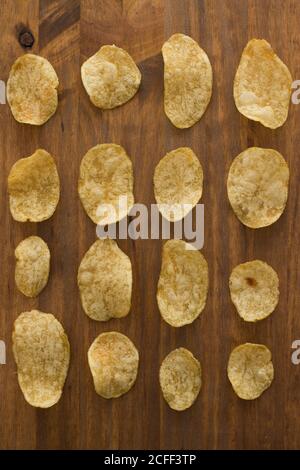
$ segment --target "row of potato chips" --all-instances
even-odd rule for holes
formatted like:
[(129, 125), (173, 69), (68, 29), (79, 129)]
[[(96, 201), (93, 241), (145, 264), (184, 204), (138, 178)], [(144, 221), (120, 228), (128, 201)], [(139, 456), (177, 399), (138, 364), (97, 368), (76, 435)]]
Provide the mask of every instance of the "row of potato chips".
[[(274, 52), (270, 44), (262, 39), (251, 39), (244, 50), (234, 80), (233, 94), (236, 105), (241, 114), (270, 128), (274, 129), (283, 125), (287, 118), (291, 93), (292, 77), (287, 67)], [(191, 37), (178, 33), (173, 35), (163, 44), (162, 53), (164, 64), (164, 105), (165, 113), (175, 127), (182, 129), (190, 127), (200, 120), (211, 100), (213, 76), (211, 64), (206, 53)], [(26, 54), (17, 59), (11, 69), (7, 85), (7, 98), (14, 117), (18, 122), (36, 125), (44, 124), (55, 112), (58, 104), (57, 90), (59, 85), (58, 77), (52, 65), (45, 58), (32, 54)], [(94, 105), (102, 109), (111, 109), (126, 103), (136, 94), (141, 82), (141, 73), (130, 55), (124, 50), (114, 45), (103, 45), (99, 51), (83, 63), (81, 70), (81, 76), (84, 87)]]
[[(230, 167), (227, 180), (227, 190), (230, 203), (236, 215), (243, 224), (252, 228), (261, 228), (272, 224), (280, 217), (285, 208), (288, 196), (289, 168), (281, 154), (275, 150), (255, 147), (251, 147), (239, 154), (233, 161)], [(133, 184), (134, 180), (132, 163), (123, 147), (116, 144), (99, 144), (89, 150), (81, 160), (78, 188), (79, 197), (86, 212), (93, 222), (101, 226), (118, 222), (129, 213), (134, 204)], [(11, 213), (14, 219), (21, 222), (40, 222), (52, 216), (58, 204), (60, 193), (60, 182), (54, 158), (46, 150), (38, 149), (33, 155), (18, 160), (11, 168), (8, 179), (9, 200)], [(183, 219), (201, 199), (203, 188), (203, 172), (201, 164), (194, 152), (189, 147), (181, 147), (167, 153), (156, 166), (153, 179), (155, 200), (162, 215), (170, 221), (174, 222)]]
[[(70, 358), (70, 347), (68, 338), (60, 322), (51, 314), (33, 310), (19, 315), (15, 322), (12, 338), (13, 342), (13, 351), (17, 367), (19, 385), (27, 402), (32, 406), (42, 408), (48, 408), (56, 404), (61, 397), (69, 366)], [(139, 363), (139, 353), (132, 341), (126, 335), (113, 331), (100, 334), (91, 345), (88, 351), (88, 362), (93, 379), (96, 393), (106, 399), (117, 398), (129, 391), (133, 386), (137, 378)], [(159, 380), (164, 399), (173, 410), (182, 411), (190, 407), (198, 397), (202, 384), (202, 372), (200, 363), (188, 349), (178, 348), (169, 353), (164, 359), (159, 370)], [(249, 400), (257, 398), (271, 385), (274, 375), (274, 371), (270, 351), (265, 345), (247, 343), (237, 347), (231, 352), (227, 369), (228, 377), (236, 394), (242, 399)]]
[[(132, 267), (130, 259), (118, 246), (113, 239), (97, 239), (83, 256), (79, 267), (77, 279), (83, 310), (93, 320), (106, 321), (112, 318), (121, 318), (127, 316), (131, 308), (132, 284)], [(180, 327), (194, 322), (205, 308), (209, 284), (208, 265), (204, 256), (191, 245), (181, 240), (168, 240), (163, 246), (161, 269), (157, 289), (157, 302), (162, 318), (172, 327)], [(260, 260), (255, 260), (240, 264), (233, 269), (229, 281), (230, 295), (240, 317), (249, 322), (256, 322), (269, 316), (277, 307), (279, 296), (279, 281), (276, 271), (266, 263)], [(18, 290), (28, 297), (36, 297), (44, 288), (48, 281), (50, 266), (50, 252), (46, 243), (39, 236), (30, 236), (20, 242), (15, 251), (16, 262), (15, 273), (15, 280)]]

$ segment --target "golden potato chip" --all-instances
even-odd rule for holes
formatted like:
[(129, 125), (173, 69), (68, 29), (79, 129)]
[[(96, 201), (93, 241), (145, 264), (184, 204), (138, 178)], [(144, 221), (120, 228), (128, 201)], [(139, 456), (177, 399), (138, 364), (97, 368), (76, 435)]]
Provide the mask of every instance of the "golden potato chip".
[(12, 337), (13, 345), (13, 351), (17, 367), (18, 379), (20, 387), (27, 402), (34, 407), (45, 408), (51, 407), (58, 402), (61, 396), (69, 365), (70, 351), (69, 341), (60, 322), (51, 314), (41, 312), (37, 310), (21, 313), (14, 323), (14, 329)]
[(157, 300), (160, 312), (164, 320), (172, 326), (177, 327), (192, 323), (200, 314), (204, 309), (206, 302), (208, 287), (208, 266), (204, 256), (191, 245), (181, 240), (169, 240), (163, 245), (162, 265), (158, 283), (157, 296)]
[(50, 253), (47, 245), (39, 236), (30, 236), (19, 243), (15, 251), (16, 264), (15, 271), (15, 281), (18, 288), (26, 297), (36, 297), (43, 290), (47, 283), (49, 275), (50, 263)]
[(131, 99), (136, 93), (140, 85), (141, 79), (141, 73), (130, 55), (124, 50), (114, 45), (106, 45), (101, 47), (99, 51), (84, 62), (81, 68), (81, 74), (83, 85), (89, 96), (92, 103), (96, 106), (102, 109), (112, 109), (125, 103)]
[(201, 367), (200, 363), (193, 355), (190, 351), (184, 348), (178, 348), (169, 353), (162, 362), (159, 373), (160, 386), (165, 400), (172, 409), (178, 411), (182, 411), (192, 406), (196, 399), (200, 391), (202, 383), (201, 378)]
[(288, 194), (289, 172), (288, 165), (280, 153), (275, 150), (255, 147), (247, 149), (238, 155), (233, 161), (230, 168), (227, 183), (227, 188), (229, 200), (233, 210), (241, 222), (245, 225), (251, 228), (258, 228), (268, 226), (274, 223), (282, 214), (286, 205)]
[(11, 168), (8, 179), (8, 186), (10, 210), (13, 218), (17, 221), (22, 222), (30, 221), (31, 222), (39, 222), (50, 218), (53, 214), (58, 204), (60, 192), (60, 183), (55, 162), (52, 156), (46, 150), (38, 149), (33, 155), (18, 160)]
[(82, 306), (85, 312), (90, 318), (100, 321), (106, 321), (112, 318), (120, 318), (125, 316), (129, 313), (131, 305), (132, 281), (132, 271), (131, 262), (129, 258), (118, 246), (114, 240), (106, 239), (99, 239), (91, 246), (84, 256), (80, 264), (78, 272), (78, 284), (81, 298)]
[(43, 125), (56, 112), (58, 101), (57, 90), (59, 83), (57, 75), (53, 67), (47, 59), (33, 54), (25, 54), (17, 59), (13, 65), (10, 72), (7, 84), (7, 99), (13, 115), (17, 122), (35, 125)]
[(212, 68), (208, 57), (204, 50), (199, 47), (198, 43), (190, 37), (183, 34), (174, 34), (165, 42), (162, 48), (162, 52), (164, 63), (164, 105), (165, 113), (175, 127), (180, 128), (188, 128), (195, 124), (203, 115), (209, 103), (212, 92)]
[(231, 298), (239, 314), (245, 321), (254, 322), (261, 320), (269, 316), (274, 310), (277, 305), (279, 298), (279, 280), (277, 274), (271, 266), (264, 262), (259, 260), (256, 260), (240, 264), (234, 268), (230, 276), (229, 285)]
[(186, 147), (181, 147), (170, 152), (165, 155), (156, 166), (154, 174), (154, 193), (158, 208), (163, 216), (170, 221), (176, 221), (180, 220), (187, 215), (198, 202), (202, 195), (203, 181), (203, 174), (202, 167), (198, 159), (192, 150)]
[(231, 352), (227, 369), (228, 377), (236, 394), (241, 398), (247, 400), (252, 400), (258, 398), (266, 389), (270, 387), (274, 377), (274, 370), (271, 358), (271, 352), (266, 346), (261, 344), (245, 343), (237, 347)]
[(120, 333), (112, 331), (100, 334), (94, 341), (90, 347), (88, 353), (88, 362), (93, 378), (96, 393), (107, 399), (116, 398), (128, 392), (135, 383), (138, 371), (139, 359), (139, 353), (131, 340), (126, 336)]
[(251, 120), (258, 121), (266, 127), (273, 129), (277, 128), (283, 125), (287, 118), (292, 87), (292, 77), (287, 67), (274, 52), (270, 44), (266, 40), (252, 39), (248, 43), (243, 52), (234, 80), (234, 98), (236, 106), (240, 113)]
[(97, 224), (104, 225), (114, 223), (127, 216), (134, 203), (133, 186), (133, 172), (132, 163), (122, 146), (114, 144), (101, 144), (92, 148), (86, 153), (81, 162), (78, 186), (78, 190), (81, 201), (86, 212), (93, 222)]

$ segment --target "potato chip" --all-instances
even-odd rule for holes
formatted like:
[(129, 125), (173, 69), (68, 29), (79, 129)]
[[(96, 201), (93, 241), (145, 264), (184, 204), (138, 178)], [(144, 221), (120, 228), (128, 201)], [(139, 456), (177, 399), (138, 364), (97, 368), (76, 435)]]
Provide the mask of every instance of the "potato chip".
[(131, 99), (136, 93), (140, 85), (141, 79), (141, 73), (130, 55), (124, 50), (114, 45), (106, 45), (101, 47), (99, 51), (84, 62), (81, 68), (81, 74), (83, 85), (89, 96), (92, 103), (96, 106), (102, 109), (112, 109), (125, 103)]
[(235, 392), (239, 397), (245, 400), (252, 400), (258, 398), (266, 389), (270, 387), (274, 377), (274, 370), (271, 358), (271, 352), (266, 346), (261, 344), (245, 343), (237, 347), (231, 352), (227, 369), (228, 377)]
[(135, 383), (138, 371), (139, 359), (139, 353), (131, 340), (126, 335), (113, 331), (100, 334), (94, 341), (90, 347), (88, 353), (88, 362), (93, 378), (96, 393), (107, 399), (119, 397), (129, 391)]
[(15, 271), (15, 281), (18, 288), (26, 297), (36, 297), (45, 287), (48, 281), (50, 265), (50, 253), (47, 245), (39, 236), (30, 236), (19, 243), (19, 244), (15, 250), (16, 266)]
[(158, 283), (157, 298), (159, 309), (163, 319), (172, 326), (177, 327), (192, 323), (200, 314), (204, 309), (206, 302), (208, 287), (208, 266), (204, 256), (191, 245), (181, 240), (168, 240), (163, 247), (162, 264), (161, 271)]
[(7, 99), (13, 115), (17, 122), (35, 125), (41, 125), (48, 121), (55, 112), (57, 108), (58, 100), (57, 90), (59, 83), (57, 75), (53, 67), (47, 59), (33, 54), (25, 54), (17, 59), (14, 63), (10, 72), (7, 84)]
[(184, 348), (178, 348), (169, 353), (162, 362), (159, 373), (160, 386), (165, 400), (172, 409), (178, 411), (182, 411), (192, 406), (196, 399), (200, 391), (202, 383), (201, 378), (201, 367), (200, 363), (193, 355), (190, 351)]
[(292, 77), (287, 67), (274, 52), (270, 44), (266, 40), (252, 39), (248, 43), (243, 52), (234, 80), (234, 98), (236, 106), (240, 113), (251, 120), (258, 121), (266, 127), (273, 129), (277, 128), (283, 125), (287, 118), (292, 87)]
[(203, 115), (209, 103), (212, 92), (212, 68), (208, 57), (204, 50), (190, 37), (183, 34), (174, 34), (165, 42), (162, 48), (162, 52), (164, 63), (164, 105), (165, 113), (175, 127), (180, 128), (188, 128), (195, 124)]
[(231, 298), (239, 314), (245, 321), (254, 322), (261, 320), (269, 316), (274, 310), (278, 303), (279, 297), (279, 280), (277, 274), (271, 266), (264, 262), (259, 260), (256, 260), (240, 264), (234, 268), (230, 276), (229, 285)]
[(286, 205), (288, 194), (289, 172), (288, 165), (280, 153), (275, 150), (255, 147), (247, 149), (238, 155), (233, 161), (230, 168), (227, 183), (227, 188), (229, 200), (233, 210), (241, 222), (245, 225), (251, 228), (258, 228), (268, 226), (274, 223), (282, 214)]
[(114, 240), (106, 239), (99, 239), (91, 246), (84, 256), (80, 264), (78, 272), (78, 284), (81, 298), (82, 306), (85, 312), (90, 318), (100, 321), (106, 321), (112, 318), (120, 318), (125, 316), (129, 313), (131, 305), (132, 281), (132, 271), (131, 262), (129, 258), (118, 246)]
[(50, 218), (53, 214), (58, 204), (60, 192), (60, 183), (55, 162), (52, 156), (46, 150), (38, 149), (34, 154), (26, 158), (19, 159), (11, 168), (8, 179), (8, 186), (10, 209), (12, 216), (16, 221), (23, 222), (29, 221), (32, 222), (39, 222)]
[(122, 146), (114, 144), (101, 144), (92, 148), (86, 153), (81, 162), (78, 186), (78, 190), (81, 201), (86, 212), (93, 222), (97, 224), (104, 225), (114, 223), (127, 216), (134, 203), (133, 186), (133, 172), (132, 163)]
[(165, 155), (156, 166), (154, 174), (154, 193), (158, 208), (163, 216), (170, 221), (176, 221), (180, 220), (188, 214), (197, 203), (202, 196), (203, 180), (203, 174), (202, 167), (198, 159), (192, 150), (186, 147), (181, 147), (170, 152)]
[(60, 322), (51, 314), (41, 312), (37, 310), (21, 313), (14, 323), (14, 329), (12, 337), (13, 345), (13, 351), (17, 367), (18, 379), (20, 387), (27, 402), (34, 407), (45, 408), (49, 408), (58, 402), (61, 396), (68, 370), (70, 355), (70, 348), (68, 339)]

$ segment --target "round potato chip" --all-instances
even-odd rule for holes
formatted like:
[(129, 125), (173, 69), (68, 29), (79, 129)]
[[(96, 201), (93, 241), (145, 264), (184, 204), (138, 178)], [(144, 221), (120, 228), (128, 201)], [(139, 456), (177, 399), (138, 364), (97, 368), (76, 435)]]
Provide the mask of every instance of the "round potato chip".
[(208, 266), (204, 256), (191, 245), (181, 240), (169, 240), (163, 245), (162, 265), (158, 283), (157, 298), (159, 309), (163, 319), (172, 326), (177, 327), (192, 323), (200, 314), (205, 307), (208, 289)]
[(119, 397), (129, 391), (135, 383), (137, 375), (139, 362), (139, 353), (131, 340), (126, 336), (120, 333), (114, 331), (100, 334), (94, 341), (90, 347), (88, 353), (88, 362), (93, 378), (96, 393), (107, 399)]
[(178, 411), (182, 411), (192, 406), (196, 399), (200, 391), (202, 383), (201, 378), (201, 367), (200, 363), (193, 355), (190, 351), (184, 348), (178, 348), (169, 353), (162, 362), (159, 373), (160, 386), (165, 400), (172, 409)]
[(47, 408), (52, 406), (58, 402), (61, 396), (68, 370), (70, 355), (70, 348), (68, 339), (60, 322), (51, 314), (41, 312), (37, 310), (21, 313), (14, 323), (14, 329), (12, 337), (13, 345), (13, 351), (17, 367), (18, 379), (20, 387), (27, 402), (34, 407)]
[(165, 113), (175, 127), (180, 128), (188, 128), (195, 124), (203, 115), (209, 103), (212, 92), (212, 68), (208, 57), (204, 50), (190, 37), (183, 34), (174, 34), (165, 42), (162, 48), (162, 52), (164, 63), (164, 105)]
[(182, 147), (174, 150), (165, 155), (156, 166), (154, 174), (154, 192), (159, 211), (168, 221), (178, 221), (187, 215), (198, 202), (202, 196), (203, 180), (203, 172), (202, 167), (198, 159), (192, 150), (186, 147)]
[(258, 228), (268, 226), (274, 223), (282, 214), (286, 205), (288, 195), (289, 169), (286, 162), (280, 153), (275, 150), (255, 147), (247, 149), (238, 155), (233, 161), (230, 168), (227, 183), (227, 188), (229, 200), (233, 210), (241, 222), (245, 225), (251, 228)]
[(131, 262), (129, 258), (118, 246), (114, 240), (106, 239), (96, 240), (84, 256), (80, 264), (78, 272), (78, 284), (81, 298), (82, 306), (85, 312), (90, 318), (100, 321), (106, 321), (112, 318), (120, 318), (125, 316), (129, 313), (131, 305), (132, 281), (132, 271)]
[(254, 322), (261, 320), (269, 316), (274, 310), (278, 303), (279, 297), (279, 280), (277, 274), (271, 266), (264, 262), (259, 260), (256, 260), (240, 264), (234, 268), (230, 276), (229, 285), (231, 298), (239, 314), (245, 321)]
[(55, 112), (57, 108), (58, 100), (57, 90), (59, 83), (55, 70), (48, 60), (42, 57), (32, 54), (25, 54), (17, 59), (12, 66), (7, 84), (7, 99), (13, 115), (17, 122), (35, 125), (41, 125), (48, 121)]
[(46, 150), (38, 149), (34, 154), (26, 158), (19, 159), (11, 168), (8, 179), (8, 186), (10, 210), (13, 218), (17, 221), (22, 222), (30, 221), (31, 222), (39, 222), (50, 218), (53, 214), (58, 204), (60, 192), (60, 183), (55, 162), (52, 156)]
[(271, 352), (266, 346), (261, 344), (245, 343), (237, 347), (231, 352), (227, 369), (228, 377), (236, 394), (241, 398), (247, 400), (252, 400), (258, 398), (266, 389), (270, 387), (274, 377), (274, 370), (271, 358)]
[(81, 75), (83, 84), (89, 96), (92, 103), (96, 106), (102, 109), (112, 109), (125, 103), (131, 99), (136, 93), (140, 85), (141, 79), (141, 73), (130, 55), (124, 50), (114, 45), (106, 45), (101, 47), (99, 51), (84, 62), (81, 68)]
[(16, 264), (15, 271), (15, 281), (18, 289), (27, 297), (36, 297), (43, 290), (47, 283), (49, 275), (50, 265), (50, 252), (46, 243), (39, 236), (30, 236), (19, 243), (15, 251)]
[(86, 153), (81, 162), (78, 186), (78, 190), (81, 201), (86, 212), (93, 222), (100, 225), (112, 224), (127, 216), (134, 203), (133, 186), (133, 172), (132, 163), (122, 146), (114, 144), (101, 144), (92, 148)]
[(258, 121), (266, 127), (273, 129), (277, 128), (283, 125), (287, 118), (292, 87), (292, 77), (287, 67), (274, 52), (270, 44), (266, 40), (252, 39), (248, 43), (243, 52), (234, 80), (234, 98), (236, 106), (240, 113), (251, 120)]

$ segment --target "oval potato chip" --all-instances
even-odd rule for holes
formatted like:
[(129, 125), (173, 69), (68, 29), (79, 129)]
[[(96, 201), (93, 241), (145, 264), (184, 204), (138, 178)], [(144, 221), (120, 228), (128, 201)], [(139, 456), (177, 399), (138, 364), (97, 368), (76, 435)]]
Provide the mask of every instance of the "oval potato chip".
[(249, 41), (244, 50), (234, 80), (234, 98), (236, 106), (240, 113), (252, 120), (257, 121), (269, 128), (275, 129), (283, 125), (287, 118), (292, 88), (292, 77), (287, 67), (274, 52), (271, 46), (267, 41), (259, 39), (253, 39)]
[(14, 357), (17, 365), (18, 380), (25, 399), (32, 406), (42, 408), (47, 408), (52, 406), (58, 402), (61, 396), (68, 370), (70, 355), (70, 348), (68, 339), (60, 322), (51, 314), (41, 312), (37, 310), (31, 310), (33, 311), (21, 313), (14, 323), (14, 328), (12, 337)]
[(95, 387), (96, 393), (107, 399), (119, 397), (129, 391), (135, 383), (138, 371), (139, 359), (139, 353), (131, 340), (126, 336), (120, 333), (114, 331), (100, 334), (94, 341), (90, 347), (88, 353), (88, 361)]
[(110, 239), (99, 239), (91, 246), (84, 256), (80, 264), (78, 272), (78, 283), (82, 305), (85, 312), (90, 318), (99, 321), (106, 321), (112, 318), (120, 318), (125, 316), (129, 313), (131, 305), (132, 281), (132, 269), (131, 262), (128, 256), (120, 249), (115, 241)]
[(266, 389), (270, 387), (274, 377), (274, 370), (271, 358), (271, 352), (266, 346), (261, 344), (245, 343), (237, 347), (231, 352), (227, 369), (228, 377), (236, 394), (242, 399), (247, 400), (252, 400), (258, 398)]
[(160, 160), (155, 169), (154, 176), (154, 192), (159, 211), (168, 221), (178, 221), (187, 215), (198, 202), (202, 196), (203, 182), (203, 172), (202, 167), (198, 159), (192, 150), (186, 147), (180, 147), (168, 153)]
[(182, 411), (192, 406), (196, 399), (200, 391), (202, 383), (201, 378), (201, 367), (200, 363), (193, 355), (190, 351), (184, 348), (178, 348), (169, 353), (162, 362), (159, 373), (160, 385), (164, 398), (172, 410)]
[(234, 268), (230, 276), (229, 285), (231, 298), (239, 314), (245, 321), (254, 322), (261, 320), (269, 316), (277, 306), (279, 298), (279, 281), (278, 276), (274, 269), (265, 262), (259, 260), (256, 260), (240, 264)]
[(245, 225), (251, 228), (258, 228), (268, 226), (274, 223), (282, 214), (286, 205), (288, 195), (289, 169), (286, 162), (280, 153), (275, 150), (255, 147), (247, 149), (238, 155), (233, 161), (228, 174), (227, 187), (228, 197), (233, 210), (240, 221)]
[(212, 94), (212, 68), (208, 57), (204, 50), (199, 47), (198, 43), (188, 36), (178, 33), (171, 36), (164, 44), (162, 48), (162, 52), (164, 63), (164, 105), (165, 113), (175, 127), (183, 129), (190, 127), (200, 120), (208, 105)]
[(100, 144), (90, 149), (83, 158), (80, 167), (80, 172), (78, 184), (78, 190), (81, 202), (87, 214), (94, 223), (102, 225), (115, 223), (123, 218), (127, 216), (134, 203), (133, 186), (133, 173), (132, 162), (121, 145), (111, 144)]
[(47, 59), (33, 54), (25, 54), (17, 59), (12, 66), (7, 83), (7, 99), (13, 115), (17, 122), (35, 125), (41, 125), (48, 121), (55, 112), (57, 108), (58, 100), (57, 90), (59, 83), (57, 75), (53, 67)]
[(39, 222), (50, 218), (53, 214), (58, 204), (60, 193), (60, 183), (55, 162), (52, 156), (46, 150), (38, 149), (34, 154), (28, 157), (20, 159), (12, 166), (8, 178), (8, 186), (10, 210), (13, 218), (17, 221), (22, 222), (30, 221), (31, 222)]
[(136, 93), (140, 85), (141, 79), (141, 73), (130, 55), (124, 50), (114, 45), (106, 45), (101, 47), (99, 51), (84, 62), (81, 68), (81, 74), (83, 85), (89, 96), (92, 103), (96, 106), (102, 109), (112, 109), (125, 103), (131, 99)]
[(15, 250), (16, 265), (15, 270), (15, 281), (18, 289), (27, 297), (36, 297), (44, 288), (48, 281), (50, 266), (50, 252), (46, 243), (39, 236), (30, 236), (19, 243)]
[(208, 289), (208, 266), (204, 256), (191, 245), (181, 240), (169, 240), (163, 245), (162, 265), (159, 279), (157, 293), (157, 301), (162, 318), (171, 326), (178, 327), (191, 323), (198, 317), (205, 307)]

